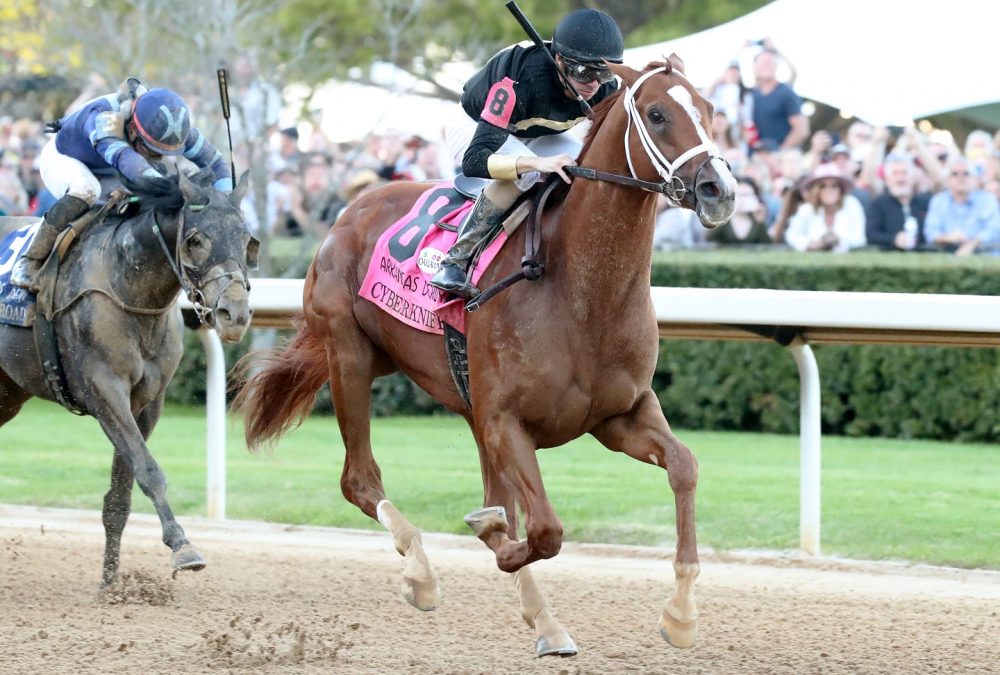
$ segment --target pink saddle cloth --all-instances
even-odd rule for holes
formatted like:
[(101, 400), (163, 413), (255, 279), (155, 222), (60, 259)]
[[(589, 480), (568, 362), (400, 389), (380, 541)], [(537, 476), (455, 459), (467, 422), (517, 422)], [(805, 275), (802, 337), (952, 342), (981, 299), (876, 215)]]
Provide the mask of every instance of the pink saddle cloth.
[[(450, 182), (437, 184), (423, 193), (416, 201), (410, 211), (386, 230), (376, 244), (368, 270), (358, 295), (372, 302), (393, 317), (424, 332), (444, 334), (444, 322), (464, 333), (465, 325), (464, 300), (443, 292), (428, 283), (440, 268), (440, 262), (457, 238), (457, 233), (440, 227), (438, 223), (454, 227), (459, 226), (473, 208), (473, 202), (456, 191)], [(470, 273), (471, 282), (475, 285), (507, 239), (507, 233), (502, 230), (483, 252)]]

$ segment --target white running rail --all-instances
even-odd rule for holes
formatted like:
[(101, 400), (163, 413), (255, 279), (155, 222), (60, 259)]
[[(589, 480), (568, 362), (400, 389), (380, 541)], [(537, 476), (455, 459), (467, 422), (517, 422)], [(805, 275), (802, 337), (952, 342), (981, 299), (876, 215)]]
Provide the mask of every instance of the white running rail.
[[(821, 455), (819, 370), (809, 344), (895, 344), (986, 347), (1000, 347), (1000, 297), (917, 294), (681, 288), (655, 287), (651, 294), (661, 338), (675, 339), (769, 340), (771, 334), (789, 349), (798, 367), (801, 386), (800, 432), (800, 547), (812, 556), (820, 554), (820, 461)], [(225, 519), (225, 412), (226, 370), (220, 342), (214, 331), (203, 329), (199, 332), (208, 354), (207, 413), (208, 430), (207, 511), (209, 517)], [(289, 327), (291, 318), (301, 312), (304, 280), (253, 279), (250, 297), (254, 327)], [(190, 304), (182, 298), (180, 307), (190, 309)], [(756, 326), (756, 334), (740, 327)]]

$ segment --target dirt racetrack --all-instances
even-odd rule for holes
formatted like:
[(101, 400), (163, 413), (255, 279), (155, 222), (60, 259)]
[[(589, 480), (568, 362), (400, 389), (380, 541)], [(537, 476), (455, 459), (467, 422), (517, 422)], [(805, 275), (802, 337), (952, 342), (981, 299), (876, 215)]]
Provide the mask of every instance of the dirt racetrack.
[(210, 562), (206, 570), (170, 578), (168, 553), (154, 517), (133, 514), (123, 540), (123, 585), (102, 599), (97, 592), (103, 537), (98, 513), (0, 505), (0, 673), (550, 673), (769, 673), (1000, 673), (1000, 573), (781, 557), (705, 555), (697, 589), (702, 621), (698, 645), (687, 651), (672, 650), (657, 634), (656, 622), (673, 578), (667, 550), (566, 544), (558, 558), (535, 567), (559, 617), (581, 649), (575, 658), (533, 657), (533, 632), (521, 622), (512, 581), (494, 567), (491, 554), (473, 538), (426, 534), (425, 546), (440, 575), (444, 603), (426, 615), (406, 605), (398, 590), (403, 561), (392, 549), (389, 534), (183, 518), (182, 525)]

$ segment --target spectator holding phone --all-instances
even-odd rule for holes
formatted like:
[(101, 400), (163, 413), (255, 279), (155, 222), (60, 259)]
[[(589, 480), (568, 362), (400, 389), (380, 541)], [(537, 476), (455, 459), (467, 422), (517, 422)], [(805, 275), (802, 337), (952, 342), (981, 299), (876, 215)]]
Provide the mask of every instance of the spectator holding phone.
[(844, 252), (866, 246), (865, 217), (861, 204), (851, 195), (852, 183), (835, 165), (828, 163), (820, 166), (804, 181), (801, 189), (804, 201), (790, 219), (785, 234), (785, 241), (793, 248), (800, 251), (823, 251)]

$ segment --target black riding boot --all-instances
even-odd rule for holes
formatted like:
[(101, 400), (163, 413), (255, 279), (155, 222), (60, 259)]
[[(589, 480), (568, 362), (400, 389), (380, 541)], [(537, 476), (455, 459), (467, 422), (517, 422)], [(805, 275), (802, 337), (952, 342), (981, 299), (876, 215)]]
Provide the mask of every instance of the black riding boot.
[(11, 270), (11, 282), (34, 293), (38, 293), (37, 276), (42, 265), (49, 255), (58, 235), (76, 219), (88, 211), (90, 206), (86, 201), (75, 196), (67, 194), (57, 201), (45, 214), (43, 220), (28, 249)]
[(507, 210), (493, 203), (485, 194), (481, 194), (467, 220), (459, 232), (459, 237), (441, 263), (440, 271), (430, 281), (431, 285), (466, 299), (474, 297), (479, 291), (467, 280), (467, 270), (474, 251), (488, 234), (501, 223), (503, 217)]

